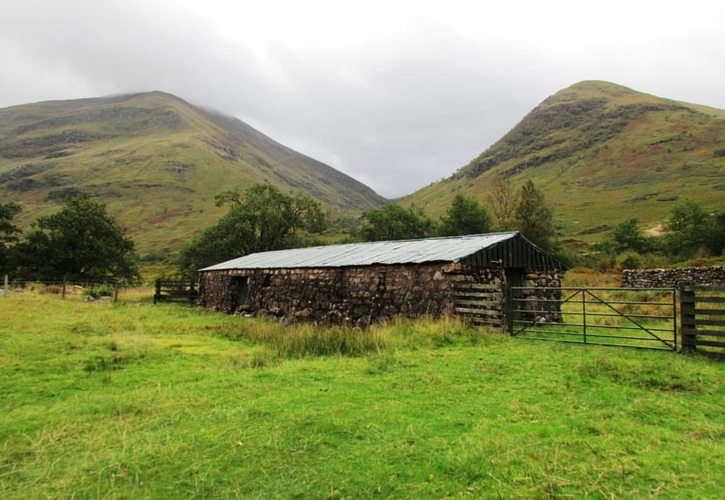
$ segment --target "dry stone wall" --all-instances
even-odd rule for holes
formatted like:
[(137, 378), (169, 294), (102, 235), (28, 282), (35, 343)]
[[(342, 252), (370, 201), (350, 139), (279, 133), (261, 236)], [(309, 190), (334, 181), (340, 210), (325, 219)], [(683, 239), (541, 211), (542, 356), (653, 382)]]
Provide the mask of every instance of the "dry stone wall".
[(693, 283), (697, 285), (725, 285), (725, 266), (718, 266), (714, 267), (697, 267), (673, 269), (627, 269), (622, 271), (621, 286), (625, 288), (665, 288), (676, 287), (683, 283)]
[[(479, 311), (470, 312), (462, 315), (475, 322), (504, 326), (506, 274), (502, 269), (473, 269), (461, 263), (432, 263), (404, 265), (381, 265), (339, 268), (308, 268), (210, 271), (201, 272), (199, 304), (213, 311), (275, 317), (289, 322), (305, 320), (325, 324), (342, 324), (364, 326), (378, 320), (400, 316), (413, 318), (425, 315), (436, 317), (455, 313), (462, 308), (462, 301), (468, 301), (464, 308), (478, 307)], [(560, 298), (560, 292), (552, 290), (531, 291), (526, 291), (527, 309), (550, 311), (541, 318), (550, 321), (560, 321), (559, 303), (542, 302), (541, 299)], [(556, 271), (545, 272), (527, 271), (523, 286), (550, 287), (560, 286), (560, 276)], [(480, 299), (481, 306), (469, 306), (472, 298), (461, 292), (468, 284), (490, 285), (486, 292), (486, 300)], [(246, 280), (247, 301), (239, 299), (239, 280)]]
[[(453, 284), (460, 279), (472, 279), (465, 270), (454, 264), (423, 264), (419, 265), (372, 266), (339, 268), (313, 268), (211, 271), (200, 273), (201, 294), (199, 304), (211, 310), (283, 318), (289, 321), (309, 320), (324, 324), (349, 324), (365, 326), (373, 321), (396, 316), (417, 317), (423, 315), (440, 316), (453, 312)], [(235, 279), (247, 278), (249, 294), (246, 303), (239, 306)]]

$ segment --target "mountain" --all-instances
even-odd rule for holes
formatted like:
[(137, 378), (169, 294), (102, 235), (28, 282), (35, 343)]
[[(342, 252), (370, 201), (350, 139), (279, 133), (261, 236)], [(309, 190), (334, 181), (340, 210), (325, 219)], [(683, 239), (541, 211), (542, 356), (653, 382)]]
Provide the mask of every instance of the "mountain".
[(675, 204), (687, 200), (697, 200), (708, 208), (723, 207), (725, 199), (725, 110), (659, 98), (603, 81), (585, 81), (564, 89), (543, 101), (497, 142), (448, 178), (430, 185), (406, 197), (402, 203), (422, 206), (430, 214), (441, 215), (457, 192), (477, 198), (485, 204), (495, 176), (507, 176), (515, 187), (530, 179), (541, 189), (561, 222), (569, 244), (576, 248), (602, 238), (613, 225), (629, 217), (637, 217), (654, 232)]
[(354, 213), (380, 206), (386, 200), (363, 184), (331, 167), (277, 143), (240, 120), (192, 105), (172, 95), (160, 91), (120, 96), (36, 103), (0, 109), (0, 199), (18, 201), (24, 206), (21, 222), (27, 224), (39, 215), (55, 211), (66, 196), (83, 191), (92, 194), (105, 203), (135, 240), (142, 254), (176, 250), (195, 233), (216, 221), (225, 210), (214, 206), (214, 196), (219, 192), (260, 182), (268, 182), (284, 190), (294, 189), (310, 196), (337, 213)]

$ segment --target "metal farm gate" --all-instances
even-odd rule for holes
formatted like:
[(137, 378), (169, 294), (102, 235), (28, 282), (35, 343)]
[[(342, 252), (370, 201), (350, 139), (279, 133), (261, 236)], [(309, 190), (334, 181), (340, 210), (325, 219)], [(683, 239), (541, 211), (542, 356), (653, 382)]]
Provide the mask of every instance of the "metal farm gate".
[(534, 340), (540, 340), (673, 351), (677, 351), (677, 293), (675, 288), (607, 288), (573, 287), (552, 288), (538, 287), (510, 287), (507, 302), (507, 325), (511, 335)]

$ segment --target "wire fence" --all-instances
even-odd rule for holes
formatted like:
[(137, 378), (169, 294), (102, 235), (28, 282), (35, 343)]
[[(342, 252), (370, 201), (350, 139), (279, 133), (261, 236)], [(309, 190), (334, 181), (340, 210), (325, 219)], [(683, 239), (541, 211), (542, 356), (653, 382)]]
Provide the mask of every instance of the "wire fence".
[(117, 302), (121, 300), (133, 300), (137, 301), (146, 299), (152, 301), (154, 293), (154, 285), (150, 283), (123, 283), (112, 280), (62, 280), (54, 278), (48, 279), (18, 279), (8, 276), (4, 276), (0, 285), (0, 296), (9, 296), (15, 294), (37, 293), (57, 297), (64, 300), (89, 301), (104, 301)]
[(147, 300), (155, 303), (178, 302), (193, 303), (198, 296), (198, 284), (194, 281), (156, 279), (153, 283), (125, 283), (112, 280), (75, 280), (43, 279), (20, 279), (4, 276), (0, 288), (0, 297), (26, 293), (41, 294), (58, 297), (65, 300), (102, 301), (117, 302), (121, 300), (137, 302)]

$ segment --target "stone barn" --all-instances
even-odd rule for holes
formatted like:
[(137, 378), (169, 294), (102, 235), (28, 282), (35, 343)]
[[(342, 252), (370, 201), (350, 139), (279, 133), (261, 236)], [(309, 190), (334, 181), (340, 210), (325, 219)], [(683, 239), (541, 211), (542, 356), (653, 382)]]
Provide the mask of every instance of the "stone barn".
[[(288, 320), (309, 320), (324, 324), (343, 324), (365, 326), (372, 322), (400, 315), (411, 318), (426, 315), (437, 317), (452, 314), (466, 315), (476, 322), (503, 326), (506, 286), (559, 287), (563, 266), (516, 231), (464, 236), (333, 245), (255, 253), (208, 267), (200, 270), (200, 305), (214, 311), (276, 317)], [(559, 291), (543, 290), (537, 296), (550, 298)]]

